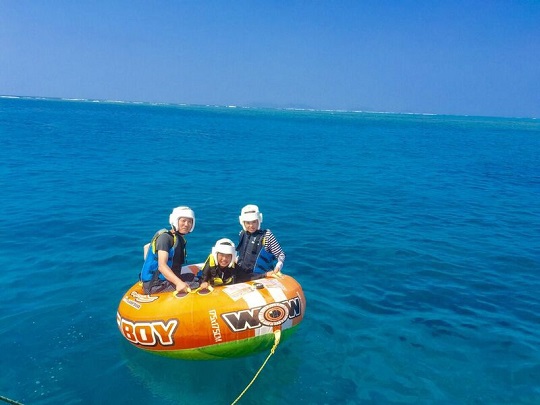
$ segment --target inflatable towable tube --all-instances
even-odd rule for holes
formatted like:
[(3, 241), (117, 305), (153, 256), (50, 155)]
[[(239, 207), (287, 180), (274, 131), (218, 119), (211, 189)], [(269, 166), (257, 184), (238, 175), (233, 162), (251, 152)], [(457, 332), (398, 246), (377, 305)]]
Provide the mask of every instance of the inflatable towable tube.
[[(274, 342), (274, 332), (280, 329), (282, 341), (292, 334), (303, 318), (306, 306), (305, 298), (300, 284), (293, 278), (286, 274), (279, 278), (266, 278), (230, 285), (216, 287), (211, 291), (207, 290), (188, 293), (171, 292), (145, 295), (141, 283), (136, 283), (126, 292), (119, 305), (117, 315), (118, 326), (123, 336), (134, 345), (149, 352), (174, 358), (201, 360), (206, 360), (239, 357), (271, 348)], [(196, 274), (202, 265), (183, 266), (182, 271)]]

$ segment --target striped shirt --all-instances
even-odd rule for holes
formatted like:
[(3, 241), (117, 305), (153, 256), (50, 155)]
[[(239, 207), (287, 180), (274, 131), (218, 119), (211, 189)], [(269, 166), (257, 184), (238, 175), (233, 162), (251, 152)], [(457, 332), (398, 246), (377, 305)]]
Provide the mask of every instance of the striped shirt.
[(285, 260), (285, 253), (282, 249), (279, 243), (272, 232), (267, 228), (264, 238), (264, 248), (275, 256), (279, 262), (283, 263)]

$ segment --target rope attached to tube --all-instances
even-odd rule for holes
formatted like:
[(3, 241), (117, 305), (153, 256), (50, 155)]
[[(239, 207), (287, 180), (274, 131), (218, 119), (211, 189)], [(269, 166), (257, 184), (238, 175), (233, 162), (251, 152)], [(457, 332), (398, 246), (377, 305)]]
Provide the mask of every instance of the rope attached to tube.
[(241, 393), (234, 401), (231, 405), (235, 405), (247, 391), (254, 382), (260, 373), (263, 369), (270, 358), (274, 353), (280, 341), (281, 335), (281, 330), (277, 330), (275, 331), (274, 332), (274, 344), (269, 354), (262, 365), (254, 376), (252, 380), (251, 381)]
[(1, 394), (0, 396), (0, 401), (3, 401), (9, 404), (16, 405), (23, 405), (23, 404), (19, 402), (3, 396)]

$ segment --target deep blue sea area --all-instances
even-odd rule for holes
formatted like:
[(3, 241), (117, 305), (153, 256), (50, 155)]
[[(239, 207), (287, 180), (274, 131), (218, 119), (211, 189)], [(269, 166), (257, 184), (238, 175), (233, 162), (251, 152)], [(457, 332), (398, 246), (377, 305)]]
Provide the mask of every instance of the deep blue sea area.
[(174, 360), (145, 353), (128, 343), (117, 329), (116, 310), (124, 292), (136, 281), (142, 264), (142, 247), (159, 228), (168, 227), (168, 216), (174, 206), (188, 205), (196, 212), (196, 228), (187, 238), (189, 262), (203, 262), (217, 238), (238, 238), (240, 208), (247, 203), (258, 204), (264, 215), (263, 226), (272, 229), (287, 254), (284, 270), (302, 284), (307, 302), (305, 317), (297, 332), (279, 347), (239, 404), (540, 404), (540, 121), (528, 119), (277, 110), (11, 98), (0, 98), (0, 256), (2, 291), (0, 302), (0, 396), (27, 404), (231, 404), (253, 377), (269, 353), (231, 360), (211, 361)]

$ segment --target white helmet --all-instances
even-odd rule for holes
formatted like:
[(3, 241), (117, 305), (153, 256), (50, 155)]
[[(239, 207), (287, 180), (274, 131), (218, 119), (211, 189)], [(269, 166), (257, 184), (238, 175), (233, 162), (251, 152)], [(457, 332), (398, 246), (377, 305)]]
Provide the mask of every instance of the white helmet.
[(241, 211), (241, 215), (239, 217), (239, 221), (245, 231), (246, 229), (244, 223), (246, 221), (251, 221), (258, 220), (258, 229), (260, 229), (263, 218), (263, 214), (259, 210), (258, 206), (250, 204), (243, 207)]
[(169, 222), (172, 227), (175, 231), (178, 231), (178, 222), (179, 218), (192, 218), (193, 222), (192, 226), (189, 232), (193, 232), (195, 225), (195, 215), (193, 211), (189, 207), (185, 206), (181, 206), (173, 209), (173, 210), (169, 217)]
[(217, 253), (228, 254), (232, 255), (232, 259), (228, 267), (233, 267), (236, 261), (236, 253), (235, 244), (231, 240), (226, 238), (221, 238), (223, 239), (218, 240), (215, 245), (212, 249), (212, 253), (214, 260), (217, 265), (218, 262)]

